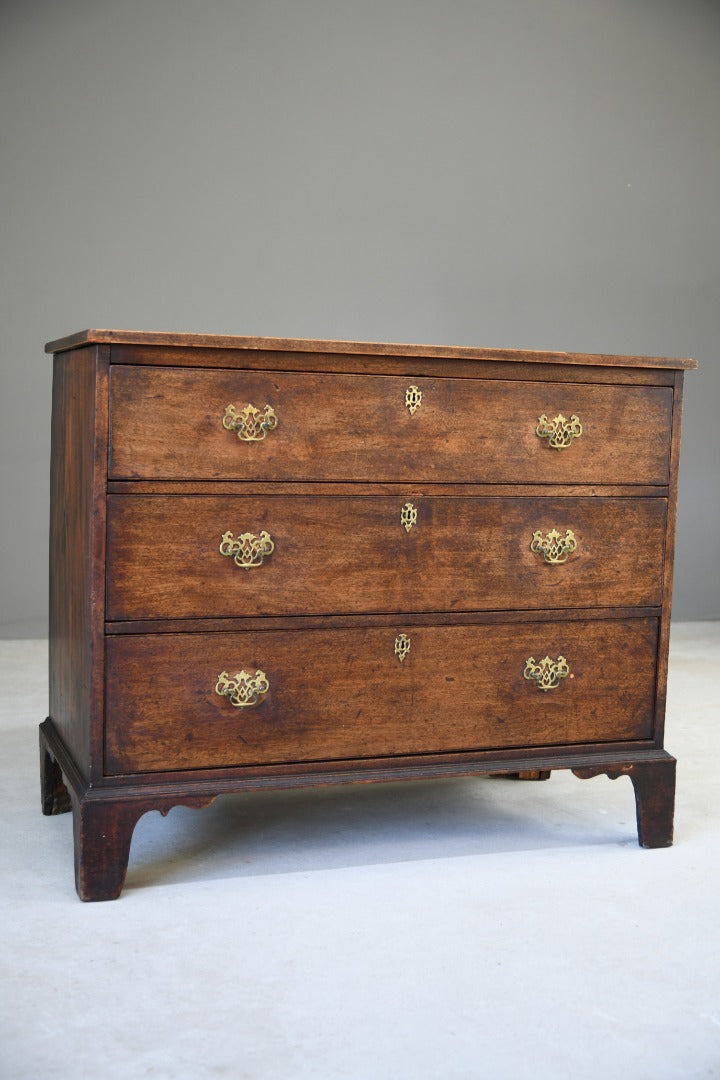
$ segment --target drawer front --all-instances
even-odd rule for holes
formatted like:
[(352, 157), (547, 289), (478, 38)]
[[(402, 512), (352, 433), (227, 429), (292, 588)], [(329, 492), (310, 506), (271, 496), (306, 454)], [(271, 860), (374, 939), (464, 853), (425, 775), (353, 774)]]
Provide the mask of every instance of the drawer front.
[[(657, 387), (383, 376), (158, 368), (116, 365), (111, 370), (110, 474), (112, 478), (370, 481), (596, 483), (667, 484), (672, 389)], [(551, 422), (560, 416), (577, 417), (581, 428)], [(547, 418), (544, 437), (537, 433), (541, 416)], [(569, 442), (560, 449), (551, 443)]]
[[(656, 619), (495, 625), (372, 628), (179, 635), (170, 634), (113, 636), (107, 639), (105, 768), (108, 775), (234, 766), (365, 758), (480, 749), (545, 746), (648, 739), (652, 734), (657, 640)], [(402, 651), (401, 632), (410, 640), (402, 661), (395, 651)]]
[(667, 501), (661, 498), (492, 498), (349, 496), (127, 496), (109, 496), (107, 609), (110, 620), (330, 613), (631, 606), (659, 606), (661, 602), (662, 557)]

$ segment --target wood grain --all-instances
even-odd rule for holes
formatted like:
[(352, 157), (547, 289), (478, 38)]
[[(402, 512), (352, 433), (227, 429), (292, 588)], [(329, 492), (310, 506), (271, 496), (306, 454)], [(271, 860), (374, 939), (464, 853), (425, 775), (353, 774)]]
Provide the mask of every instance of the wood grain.
[(481, 358), (468, 359), (449, 357), (309, 351), (276, 351), (261, 349), (236, 349), (134, 344), (113, 344), (111, 348), (111, 363), (178, 367), (310, 371), (334, 373), (405, 375), (412, 381), (417, 377), (439, 375), (463, 379), (547, 380), (554, 381), (641, 384), (673, 386), (674, 368), (606, 366), (601, 365), (536, 361), (525, 364), (504, 360)]
[(107, 464), (107, 349), (100, 350), (90, 347), (64, 353), (54, 358), (51, 431), (49, 607), (49, 705), (51, 717), (83, 773), (91, 777), (101, 766), (102, 718), (105, 572), (105, 504), (104, 492)]
[[(265, 496), (245, 497), (113, 496), (108, 496), (108, 620), (123, 620), (355, 612), (420, 612), (660, 605), (662, 594), (662, 559), (666, 510), (665, 499), (499, 498), (415, 497), (418, 521), (408, 534), (401, 524), (402, 497)], [(228, 529), (235, 534), (269, 532), (275, 549), (260, 566), (246, 570), (219, 553), (220, 540)], [(535, 531), (572, 530), (578, 545), (563, 564), (551, 565), (529, 547)]]
[[(50, 714), (40, 732), (41, 798), (45, 814), (73, 809), (77, 889), (83, 899), (112, 899), (122, 888), (134, 824), (146, 810), (206, 805), (220, 792), (480, 774), (546, 776), (552, 768), (573, 768), (580, 775), (628, 775), (635, 786), (640, 843), (658, 847), (672, 840), (674, 761), (662, 748), (683, 371), (697, 366), (685, 359), (247, 337), (91, 330), (49, 344), (54, 357), (51, 490)], [(222, 534), (269, 531), (276, 547), (263, 565), (246, 572), (219, 553)], [(221, 426), (225, 407), (273, 407), (280, 423), (262, 442), (246, 444)], [(260, 702), (242, 710), (214, 690), (220, 673), (266, 671), (270, 689)], [(578, 414), (583, 435), (564, 451), (553, 450), (535, 434), (539, 417)], [(579, 546), (562, 565), (550, 565), (529, 547), (533, 532), (573, 530)], [(566, 656), (570, 674), (546, 694), (523, 675), (527, 659)], [(401, 528), (400, 509), (414, 502), (419, 518), (410, 533)], [(404, 404), (410, 383), (422, 390), (422, 405), (412, 417)], [(402, 664), (394, 651), (400, 632), (411, 640)]]
[(566, 769), (600, 767), (600, 771), (633, 763), (670, 759), (670, 755), (654, 746), (651, 740), (605, 742), (532, 748), (526, 747), (419, 754), (313, 762), (282, 763), (142, 773), (130, 775), (106, 775), (101, 783), (89, 788), (80, 777), (50, 720), (39, 726), (46, 736), (49, 752), (56, 760), (71, 789), (86, 799), (95, 801), (114, 800), (119, 797), (146, 802), (165, 797), (179, 803), (186, 797), (208, 797), (223, 793), (356, 783), (442, 779), (474, 775), (490, 775), (534, 769)]
[(658, 652), (658, 669), (655, 728), (658, 745), (663, 746), (667, 689), (668, 667), (671, 620), (678, 486), (682, 417), (683, 391), (683, 372), (676, 372), (672, 422), (671, 481), (664, 550), (665, 556), (663, 566), (663, 611), (661, 619)]
[(623, 776), (630, 776), (635, 794), (638, 841), (640, 846), (648, 848), (669, 847), (673, 842), (675, 790), (676, 782), (676, 760), (666, 753), (661, 759), (654, 761), (637, 761), (614, 766), (608, 765), (573, 768), (574, 774), (583, 780), (604, 774), (613, 780)]
[[(606, 622), (472, 627), (425, 627), (412, 630), (410, 652), (402, 664), (394, 653), (395, 636), (404, 626), (384, 630), (276, 631), (230, 635), (108, 637), (108, 677), (106, 719), (106, 770), (112, 774), (292, 761), (332, 760), (482, 748), (524, 747), (649, 738), (652, 731), (657, 633), (657, 619)], [(241, 670), (266, 672), (271, 687), (263, 702), (240, 710), (214, 691), (221, 670), (234, 674)], [(522, 674), (528, 657), (540, 658), (566, 656), (572, 673), (556, 689), (544, 693)]]
[[(238, 630), (315, 629), (320, 628), (337, 629), (396, 626), (398, 618), (397, 613), (332, 613), (289, 617), (285, 614), (276, 616), (233, 616), (224, 618), (168, 619), (153, 619), (107, 622), (105, 628), (106, 635), (184, 633), (224, 633)], [(436, 612), (404, 613), (403, 618), (405, 626), (420, 626), (437, 625), (440, 614), (444, 625), (464, 625), (508, 623), (521, 623), (527, 620), (528, 612), (524, 609), (504, 611)], [(590, 618), (623, 620), (643, 617), (658, 618), (662, 612), (662, 607), (594, 608), (576, 608), (532, 610), (532, 622), (561, 622), (585, 621)]]
[(262, 337), (96, 329), (89, 329), (46, 343), (45, 352), (58, 352), (91, 342), (157, 345), (184, 348), (223, 348), (278, 351), (309, 351), (329, 353), (363, 353), (383, 355), (403, 355), (481, 359), (500, 359), (509, 361), (529, 363), (535, 362), (590, 363), (597, 365), (685, 368), (697, 366), (694, 360), (683, 358), (608, 355), (528, 350), (517, 350), (448, 346)]
[[(424, 401), (413, 417), (405, 406), (406, 379), (393, 376), (335, 375), (331, 378), (314, 373), (199, 371), (113, 366), (111, 376), (110, 478), (115, 479), (199, 479), (493, 482), (667, 484), (672, 391), (668, 388), (551, 383), (483, 382), (437, 378), (416, 380)], [(247, 404), (273, 408), (280, 422), (261, 442), (241, 442), (235, 433), (223, 428), (222, 419), (228, 403), (241, 410)], [(584, 434), (565, 450), (555, 450), (536, 434), (539, 415), (579, 414)]]
[(669, 489), (666, 485), (560, 484), (543, 484), (540, 488), (535, 484), (500, 484), (496, 483), (450, 484), (387, 481), (383, 483), (340, 482), (203, 480), (109, 480), (107, 486), (108, 494), (159, 495), (293, 495), (399, 495), (405, 498), (424, 495), (485, 496), (537, 496), (539, 491), (544, 497), (614, 497), (623, 498), (658, 497), (667, 498)]

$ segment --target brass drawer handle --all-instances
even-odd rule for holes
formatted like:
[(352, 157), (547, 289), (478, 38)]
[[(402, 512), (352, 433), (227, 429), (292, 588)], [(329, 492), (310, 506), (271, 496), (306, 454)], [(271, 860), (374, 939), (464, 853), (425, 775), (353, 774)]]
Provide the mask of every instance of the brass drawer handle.
[(257, 535), (247, 532), (234, 537), (232, 531), (228, 531), (223, 534), (219, 549), (221, 555), (232, 558), (236, 566), (249, 570), (254, 567), (261, 566), (265, 558), (273, 553), (275, 545), (269, 533), (262, 531)]
[(557, 687), (560, 680), (567, 677), (570, 672), (569, 666), (564, 656), (558, 656), (557, 661), (553, 661), (547, 654), (538, 664), (533, 657), (527, 659), (523, 674), (526, 679), (535, 680), (540, 691), (548, 691)]
[(576, 414), (572, 414), (568, 420), (564, 415), (559, 414), (550, 421), (545, 413), (539, 417), (539, 422), (536, 428), (537, 437), (548, 439), (549, 446), (558, 450), (570, 446), (573, 440), (580, 437), (583, 432), (582, 424)]
[(226, 670), (220, 673), (215, 688), (215, 693), (229, 698), (231, 704), (236, 707), (250, 707), (259, 703), (270, 688), (268, 679), (263, 671), (257, 669), (254, 676), (243, 669), (231, 677)]
[(546, 563), (555, 564), (561, 564), (567, 561), (568, 556), (576, 550), (578, 545), (573, 531), (568, 529), (564, 537), (555, 529), (553, 529), (544, 536), (540, 530), (534, 532), (530, 546), (532, 552), (542, 554)]
[(225, 429), (232, 431), (236, 431), (238, 438), (243, 441), (262, 441), (268, 432), (273, 430), (277, 427), (278, 419), (271, 406), (266, 405), (262, 412), (253, 405), (249, 403), (238, 413), (232, 404), (227, 404), (222, 422)]

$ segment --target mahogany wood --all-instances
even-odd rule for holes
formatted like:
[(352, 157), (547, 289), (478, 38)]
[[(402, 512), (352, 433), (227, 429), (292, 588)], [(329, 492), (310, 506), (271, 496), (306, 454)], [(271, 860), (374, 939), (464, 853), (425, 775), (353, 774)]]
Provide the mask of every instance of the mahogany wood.
[[(55, 342), (51, 482), (50, 716), (40, 731), (41, 799), (45, 814), (73, 810), (78, 895), (85, 899), (113, 899), (123, 886), (134, 824), (147, 810), (206, 805), (222, 792), (477, 774), (543, 779), (555, 768), (572, 768), (578, 776), (629, 775), (635, 789), (640, 844), (661, 847), (672, 841), (675, 762), (662, 748), (683, 371), (695, 367), (693, 360), (87, 330)], [(261, 442), (246, 444), (221, 426), (226, 404), (274, 407), (279, 426)], [(221, 534), (270, 531), (276, 546), (264, 565), (246, 572), (218, 553)], [(214, 690), (219, 674), (265, 670), (270, 688), (258, 704), (238, 709)], [(584, 434), (564, 451), (551, 450), (535, 433), (538, 415), (579, 414)], [(579, 545), (563, 565), (550, 566), (529, 549), (533, 530), (573, 529)], [(571, 673), (547, 693), (523, 675), (526, 660), (566, 656)], [(405, 390), (412, 382), (423, 390), (422, 405), (412, 417), (404, 405)], [(419, 522), (407, 533), (398, 512), (408, 500), (416, 504)], [(409, 635), (412, 647), (402, 663), (394, 652), (397, 634)]]
[[(132, 634), (193, 633), (232, 632), (236, 630), (310, 629), (397, 626), (398, 613), (371, 612), (337, 614), (258, 616), (235, 616), (218, 619), (211, 618), (116, 621), (105, 623), (105, 635)], [(507, 624), (526, 623), (529, 613), (526, 609), (516, 610), (505, 609), (501, 611), (476, 611), (410, 612), (402, 614), (404, 627), (436, 625), (440, 614), (444, 625)], [(548, 622), (561, 621), (567, 623), (593, 618), (609, 620), (621, 620), (645, 617), (659, 617), (663, 610), (659, 607), (639, 607), (635, 608), (577, 608), (534, 610), (531, 617), (534, 622)]]
[(49, 717), (40, 728), (46, 732), (49, 749), (61, 768), (67, 788), (94, 799), (117, 798), (120, 792), (128, 798), (139, 799), (166, 795), (177, 800), (186, 795), (202, 795), (311, 786), (327, 786), (342, 783), (368, 783), (418, 778), (443, 779), (461, 776), (506, 774), (535, 769), (576, 768), (600, 764), (604, 769), (615, 763), (619, 767), (635, 762), (655, 761), (660, 757), (670, 757), (656, 745), (655, 739), (556, 745), (551, 747), (526, 747), (399, 755), (327, 761), (301, 762), (155, 771), (128, 775), (105, 775), (100, 785), (89, 789), (72, 765)]
[(670, 469), (671, 473), (671, 487), (669, 493), (663, 568), (663, 609), (660, 624), (660, 634), (658, 656), (658, 690), (656, 698), (655, 728), (661, 742), (664, 734), (668, 664), (675, 542), (681, 423), (682, 411), (683, 371), (675, 372), (675, 378)]
[[(246, 497), (108, 496), (108, 501), (108, 580), (107, 619), (120, 620), (327, 612), (392, 612), (598, 606), (658, 606), (661, 602), (662, 569), (655, 554), (664, 541), (666, 500), (415, 497), (418, 522), (408, 533), (400, 522), (404, 497), (276, 496)], [(234, 534), (269, 532), (275, 549), (260, 565), (246, 570), (219, 552), (220, 540), (229, 529)], [(534, 532), (573, 531), (577, 546), (564, 563), (552, 565), (530, 547)]]
[(87, 778), (95, 775), (101, 764), (101, 733), (91, 720), (102, 713), (103, 678), (105, 567), (105, 488), (107, 472), (107, 383), (108, 349), (88, 347), (54, 357), (51, 433), (49, 620), (49, 686), (50, 712), (76, 762)]
[(61, 767), (53, 755), (46, 739), (44, 730), (41, 725), (40, 732), (40, 771), (41, 807), (44, 815), (49, 816), (68, 812), (71, 808), (69, 792), (63, 780)]
[(604, 773), (612, 780), (627, 774), (632, 781), (636, 802), (638, 837), (640, 845), (647, 848), (672, 846), (673, 834), (676, 770), (676, 760), (667, 754), (663, 759), (655, 761), (636, 762), (618, 767), (606, 767), (596, 766), (572, 769), (573, 773), (584, 780)]
[[(635, 619), (625, 623), (593, 621), (583, 623), (469, 627), (439, 626), (412, 629), (410, 654), (401, 663), (393, 651), (398, 627), (385, 629), (245, 632), (237, 635), (116, 636), (108, 640), (108, 676), (106, 710), (106, 769), (108, 774), (291, 761), (329, 760), (469, 749), (648, 739), (652, 734), (658, 621)], [(265, 672), (271, 687), (265, 698), (253, 707), (237, 708), (214, 691), (220, 672)], [(544, 692), (522, 675), (528, 658), (566, 656), (571, 672), (555, 689)]]
[(364, 353), (388, 356), (406, 355), (433, 358), (456, 357), (474, 359), (502, 359), (508, 362), (525, 363), (554, 361), (566, 364), (581, 364), (661, 368), (694, 368), (698, 365), (693, 359), (663, 357), (629, 356), (524, 350), (494, 349), (469, 347), (324, 340), (158, 332), (148, 331), (124, 331), (101, 329), (89, 329), (45, 344), (45, 352), (56, 353), (89, 342), (167, 346), (177, 348), (222, 348), (277, 351), (306, 351), (347, 354)]
[(506, 484), (492, 483), (450, 484), (407, 482), (366, 483), (356, 482), (225, 481), (191, 480), (108, 480), (107, 494), (218, 495), (357, 495), (401, 495), (405, 498), (426, 495), (533, 497), (540, 490), (545, 497), (569, 498), (573, 496), (607, 498), (619, 498), (668, 497), (668, 485), (556, 484)]
[[(477, 482), (596, 483), (667, 484), (672, 390), (660, 387), (471, 381), (440, 378), (415, 380), (424, 400), (413, 416), (405, 406), (406, 377), (278, 372), (173, 370), (119, 365), (111, 369), (110, 476), (115, 479), (216, 479)], [(261, 410), (270, 404), (278, 418), (278, 426), (260, 442), (243, 442), (221, 424), (228, 404), (240, 410), (249, 402)], [(564, 451), (555, 450), (535, 433), (540, 415), (553, 416), (579, 414), (584, 434)]]
[(204, 808), (214, 801), (214, 797), (156, 798), (151, 800), (105, 799), (79, 798), (71, 788), (73, 816), (76, 888), (80, 899), (87, 901), (110, 900), (119, 897), (126, 877), (131, 839), (136, 823), (142, 815), (150, 810), (159, 810), (164, 817), (178, 803), (195, 808)]
[(445, 377), (472, 379), (478, 378), (480, 364), (483, 379), (522, 380), (559, 380), (567, 382), (617, 383), (673, 386), (675, 370), (671, 369), (605, 366), (600, 364), (544, 362), (539, 354), (536, 362), (524, 364), (502, 360), (482, 358), (463, 359), (435, 356), (431, 358), (415, 355), (347, 353), (257, 350), (196, 347), (189, 348), (155, 345), (116, 345), (112, 347), (112, 362), (116, 364), (149, 364), (155, 366), (332, 372), (418, 376), (433, 376), (440, 373)]

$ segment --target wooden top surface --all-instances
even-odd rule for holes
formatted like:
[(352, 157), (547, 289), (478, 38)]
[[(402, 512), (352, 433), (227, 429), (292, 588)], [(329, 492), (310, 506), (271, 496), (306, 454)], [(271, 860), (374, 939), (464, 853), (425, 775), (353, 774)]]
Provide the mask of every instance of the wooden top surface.
[(97, 329), (89, 329), (46, 343), (45, 352), (55, 353), (93, 343), (112, 344), (131, 344), (189, 349), (198, 347), (224, 349), (361, 355), (417, 357), (435, 357), (472, 360), (499, 360), (511, 362), (550, 363), (599, 366), (680, 369), (696, 369), (697, 361), (687, 358), (654, 357), (466, 347), (262, 337)]

